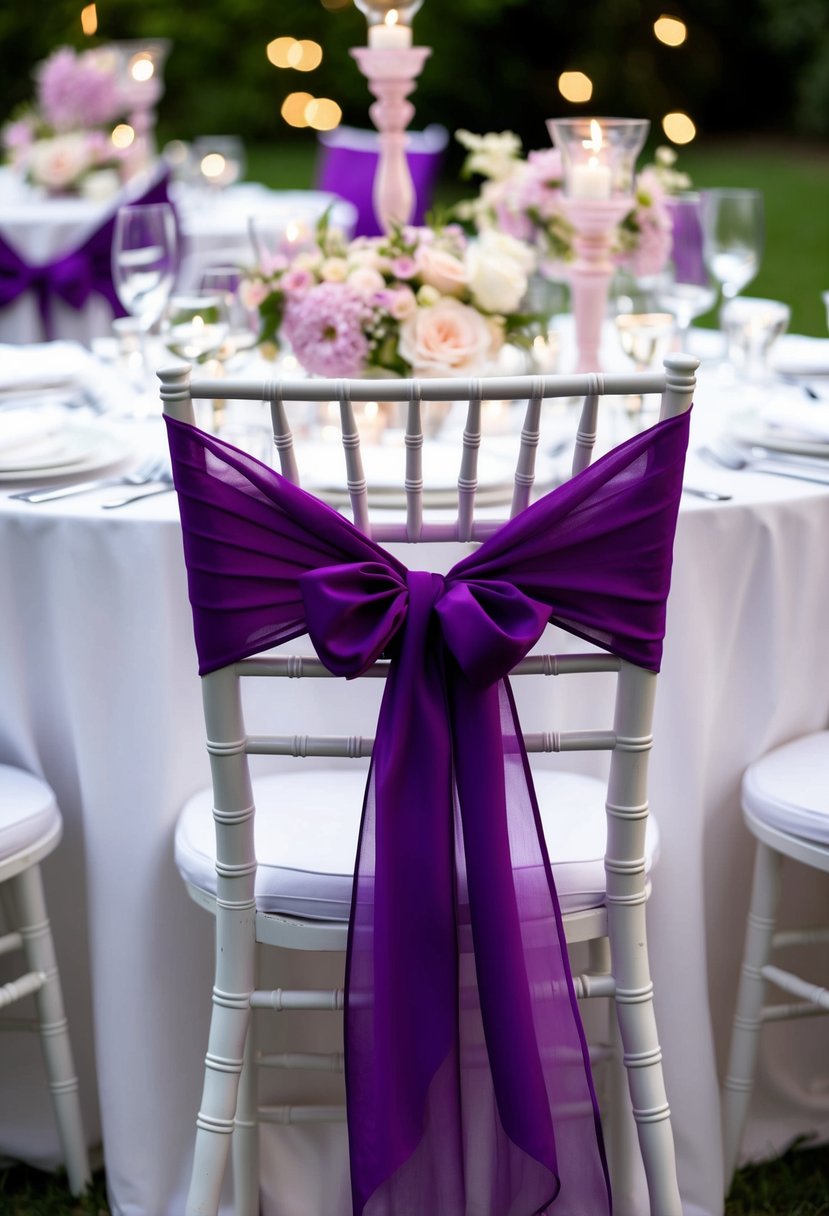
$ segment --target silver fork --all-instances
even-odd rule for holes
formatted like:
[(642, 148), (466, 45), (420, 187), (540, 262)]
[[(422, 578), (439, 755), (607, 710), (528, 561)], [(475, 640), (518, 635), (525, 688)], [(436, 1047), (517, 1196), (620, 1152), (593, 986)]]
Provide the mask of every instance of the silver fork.
[(10, 495), (11, 498), (30, 503), (41, 503), (54, 501), (100, 489), (117, 486), (139, 486), (155, 482), (172, 480), (168, 462), (163, 458), (154, 456), (144, 460), (133, 472), (127, 474), (66, 485), (46, 490), (23, 491)]
[(699, 455), (709, 462), (734, 471), (751, 471), (819, 484), (829, 487), (829, 463), (825, 475), (821, 475), (821, 471), (808, 465), (801, 466), (793, 463), (789, 466), (766, 457), (753, 456), (720, 441), (716, 447), (711, 445), (698, 448)]

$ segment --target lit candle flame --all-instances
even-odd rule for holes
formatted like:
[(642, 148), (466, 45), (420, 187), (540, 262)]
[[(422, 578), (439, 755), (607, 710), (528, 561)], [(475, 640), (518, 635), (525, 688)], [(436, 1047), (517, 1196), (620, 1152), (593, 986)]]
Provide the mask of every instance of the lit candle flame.
[(388, 26), (395, 26), (399, 20), (399, 14), (397, 9), (392, 8), (388, 10), (384, 18), (384, 23)]
[(596, 119), (590, 119), (590, 137), (589, 146), (594, 153), (598, 153), (602, 147), (603, 140), (601, 127)]

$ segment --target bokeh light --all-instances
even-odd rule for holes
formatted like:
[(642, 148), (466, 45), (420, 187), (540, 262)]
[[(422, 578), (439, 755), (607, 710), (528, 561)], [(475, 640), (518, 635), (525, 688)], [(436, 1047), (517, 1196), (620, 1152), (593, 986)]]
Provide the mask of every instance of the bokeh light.
[(290, 126), (299, 127), (307, 127), (309, 124), (305, 115), (306, 107), (315, 99), (308, 92), (293, 92), (286, 97), (281, 108), (281, 116)]
[(683, 112), (672, 112), (665, 115), (662, 120), (663, 131), (670, 141), (680, 145), (689, 143), (696, 137), (696, 128), (691, 118)]
[(124, 123), (116, 125), (111, 134), (111, 140), (114, 146), (119, 149), (124, 149), (128, 148), (133, 144), (135, 137), (135, 131), (129, 124)]
[(92, 36), (97, 32), (98, 26), (97, 12), (95, 2), (85, 6), (81, 11), (81, 21), (82, 31), (85, 36)]
[(289, 58), (292, 49), (296, 43), (296, 39), (284, 36), (275, 39), (268, 43), (266, 50), (266, 54), (269, 61), (275, 66), (281, 68), (287, 68), (291, 66)]
[(312, 128), (319, 131), (331, 130), (338, 126), (342, 117), (342, 110), (336, 102), (328, 98), (315, 98), (307, 104), (304, 114), (307, 124)]
[(226, 169), (226, 158), (220, 153), (215, 152), (204, 155), (200, 163), (200, 169), (203, 176), (209, 180), (215, 181), (222, 177)]
[(559, 91), (566, 101), (577, 103), (588, 102), (592, 98), (593, 84), (589, 77), (581, 71), (566, 71), (559, 76), (558, 83)]
[(151, 79), (155, 71), (155, 66), (150, 56), (146, 54), (139, 54), (132, 59), (129, 66), (129, 72), (132, 79), (138, 82), (145, 82)]
[(656, 38), (666, 45), (673, 47), (682, 45), (687, 37), (687, 28), (684, 22), (677, 18), (665, 15), (661, 15), (654, 23), (653, 27)]
[(276, 67), (285, 69), (289, 68), (305, 72), (313, 71), (321, 64), (323, 53), (320, 44), (311, 40), (299, 40), (285, 35), (271, 41), (266, 48), (266, 54), (269, 61)]

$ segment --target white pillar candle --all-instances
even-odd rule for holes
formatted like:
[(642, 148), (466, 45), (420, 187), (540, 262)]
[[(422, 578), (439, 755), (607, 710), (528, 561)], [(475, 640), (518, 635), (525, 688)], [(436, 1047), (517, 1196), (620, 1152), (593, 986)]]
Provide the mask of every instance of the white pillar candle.
[(569, 191), (570, 197), (575, 198), (599, 200), (610, 199), (612, 191), (612, 175), (610, 166), (601, 164), (596, 157), (591, 157), (587, 163), (574, 165), (570, 172)]
[(410, 27), (399, 23), (398, 13), (396, 9), (391, 9), (386, 13), (383, 23), (368, 26), (368, 48), (379, 50), (394, 50), (409, 49), (412, 45), (412, 31)]

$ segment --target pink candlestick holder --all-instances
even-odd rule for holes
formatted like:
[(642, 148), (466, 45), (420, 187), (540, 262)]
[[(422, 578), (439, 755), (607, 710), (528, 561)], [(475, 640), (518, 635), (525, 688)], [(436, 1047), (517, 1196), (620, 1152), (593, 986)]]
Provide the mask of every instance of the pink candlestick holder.
[(629, 197), (615, 197), (608, 199), (570, 198), (564, 199), (565, 214), (575, 231), (573, 243), (576, 257), (570, 268), (571, 297), (577, 344), (577, 362), (575, 370), (579, 373), (601, 371), (599, 351), (603, 321), (606, 313), (610, 282), (616, 269), (610, 256), (615, 228), (633, 205)]
[(406, 130), (415, 112), (414, 106), (407, 99), (432, 49), (425, 47), (390, 49), (359, 47), (350, 51), (376, 100), (370, 107), (369, 113), (379, 133), (379, 158), (373, 186), (373, 203), (376, 217), (382, 228), (388, 232), (394, 224), (406, 224), (411, 219), (415, 205), (415, 194), (406, 154)]

